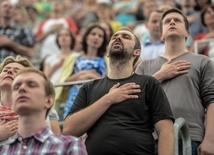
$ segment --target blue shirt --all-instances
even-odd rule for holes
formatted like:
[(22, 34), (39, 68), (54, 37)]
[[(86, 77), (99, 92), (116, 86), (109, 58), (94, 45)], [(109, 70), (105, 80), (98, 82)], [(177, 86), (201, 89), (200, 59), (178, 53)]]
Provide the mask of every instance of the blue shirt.
[(140, 59), (151, 59), (156, 58), (164, 53), (165, 49), (165, 45), (163, 41), (160, 40), (159, 42), (153, 43), (149, 40), (151, 39), (147, 39), (142, 45)]

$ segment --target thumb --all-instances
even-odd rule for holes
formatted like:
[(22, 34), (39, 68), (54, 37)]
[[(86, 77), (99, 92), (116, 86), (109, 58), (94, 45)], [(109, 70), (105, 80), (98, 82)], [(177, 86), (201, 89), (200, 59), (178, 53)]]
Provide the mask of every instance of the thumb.
[(119, 81), (117, 84), (116, 82), (115, 86), (114, 84), (112, 88), (118, 88), (120, 85)]

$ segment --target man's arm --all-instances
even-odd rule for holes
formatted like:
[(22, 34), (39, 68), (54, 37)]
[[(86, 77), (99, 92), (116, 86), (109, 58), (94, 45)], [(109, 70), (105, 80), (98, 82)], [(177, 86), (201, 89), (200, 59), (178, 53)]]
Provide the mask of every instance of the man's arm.
[(204, 154), (214, 155), (214, 146), (213, 148), (214, 144), (214, 103), (210, 103), (207, 107), (206, 125), (205, 135), (203, 140), (201, 144), (198, 149), (198, 155), (206, 155)]
[(90, 106), (73, 114), (68, 116), (65, 120), (63, 127), (63, 134), (68, 134), (73, 135), (78, 137), (82, 135), (88, 131), (95, 123), (106, 111), (112, 104), (116, 104), (128, 99), (138, 98), (138, 96), (136, 95), (131, 95), (134, 93), (138, 93), (142, 90), (140, 90), (140, 86), (134, 83), (129, 83), (122, 85), (121, 87), (119, 83), (113, 86), (108, 93), (101, 98)]
[(25, 46), (22, 45), (17, 43), (12, 40), (7, 36), (0, 36), (1, 44), (0, 42), (0, 47), (8, 47), (12, 48), (12, 49), (14, 52), (23, 56), (25, 56), (29, 58), (31, 58), (33, 55), (33, 48)]
[(161, 120), (159, 121), (155, 124), (155, 128), (157, 132), (158, 136), (158, 155), (173, 155), (174, 153), (174, 141), (175, 143), (174, 134), (174, 130), (173, 121), (169, 119), (164, 119), (166, 120)]

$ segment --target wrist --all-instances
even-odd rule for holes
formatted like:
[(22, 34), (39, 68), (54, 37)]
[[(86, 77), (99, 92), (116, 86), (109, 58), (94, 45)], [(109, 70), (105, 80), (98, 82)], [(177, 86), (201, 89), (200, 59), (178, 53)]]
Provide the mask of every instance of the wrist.
[(160, 83), (164, 81), (164, 79), (162, 73), (158, 71), (159, 72), (157, 72), (152, 76), (155, 77)]

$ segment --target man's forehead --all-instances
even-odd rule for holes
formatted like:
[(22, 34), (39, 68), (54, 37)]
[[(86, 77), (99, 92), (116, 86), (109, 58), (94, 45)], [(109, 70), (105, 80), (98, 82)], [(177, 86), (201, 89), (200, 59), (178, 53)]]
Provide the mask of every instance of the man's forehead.
[(21, 81), (39, 81), (39, 83), (41, 79), (43, 79), (41, 75), (38, 74), (33, 72), (24, 72), (20, 74), (19, 74), (15, 77), (14, 82)]
[(182, 19), (183, 18), (182, 15), (176, 12), (174, 12), (167, 14), (164, 18), (163, 20), (169, 19), (178, 18)]
[(114, 36), (123, 35), (127, 35), (134, 36), (130, 31), (126, 30), (120, 30), (114, 34)]
[(1, 6), (8, 6), (6, 5), (12, 6), (12, 4), (8, 1), (3, 1), (1, 4)]

